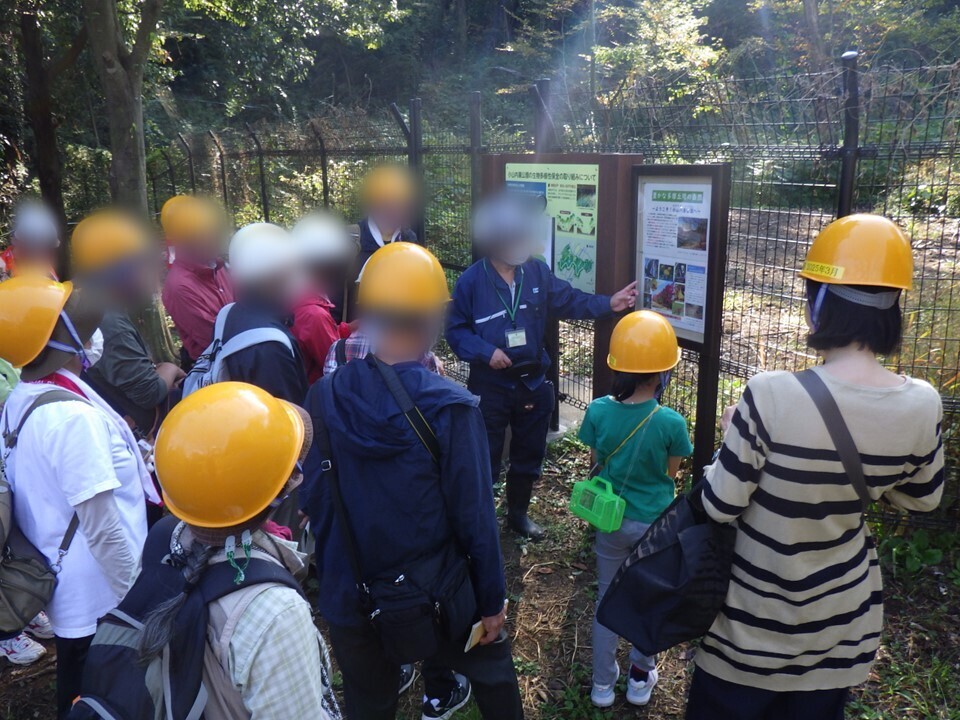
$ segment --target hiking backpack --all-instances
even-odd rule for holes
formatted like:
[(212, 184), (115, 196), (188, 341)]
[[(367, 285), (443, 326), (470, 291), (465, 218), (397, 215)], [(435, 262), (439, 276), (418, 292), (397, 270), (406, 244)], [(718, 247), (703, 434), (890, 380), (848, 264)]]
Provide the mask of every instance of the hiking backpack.
[(182, 383), (182, 397), (186, 397), (197, 390), (215, 383), (230, 380), (225, 363), (226, 359), (241, 351), (265, 342), (277, 342), (282, 344), (294, 355), (294, 350), (289, 336), (279, 329), (266, 327), (254, 328), (239, 333), (226, 342), (223, 341), (225, 327), (229, 314), (236, 303), (228, 303), (218, 312), (214, 328), (214, 336), (212, 342), (197, 359)]
[(48, 562), (46, 556), (25, 537), (16, 524), (13, 512), (13, 494), (4, 473), (4, 463), (16, 445), (20, 433), (33, 412), (44, 405), (60, 402), (75, 401), (87, 403), (85, 399), (67, 390), (51, 389), (36, 397), (24, 411), (16, 428), (5, 427), (2, 433), (4, 447), (3, 460), (0, 464), (0, 554), (0, 639), (16, 637), (50, 601), (56, 586), (56, 576), (79, 527), (79, 519), (76, 514), (72, 516), (59, 547), (59, 558), (52, 568)]
[[(119, 606), (101, 619), (87, 656), (80, 694), (67, 720), (197, 720), (201, 717), (209, 695), (203, 683), (204, 654), (207, 650), (208, 604), (237, 591), (257, 584), (276, 583), (303, 592), (291, 573), (277, 563), (257, 558), (250, 559), (241, 582), (236, 583), (236, 570), (224, 561), (208, 567), (195, 587), (188, 588), (182, 569), (171, 562), (170, 541), (179, 519), (168, 515), (150, 530), (144, 547), (142, 572)], [(144, 629), (143, 621), (154, 608), (186, 591), (187, 598), (176, 617), (170, 641), (159, 655), (146, 663), (141, 662), (137, 649)]]

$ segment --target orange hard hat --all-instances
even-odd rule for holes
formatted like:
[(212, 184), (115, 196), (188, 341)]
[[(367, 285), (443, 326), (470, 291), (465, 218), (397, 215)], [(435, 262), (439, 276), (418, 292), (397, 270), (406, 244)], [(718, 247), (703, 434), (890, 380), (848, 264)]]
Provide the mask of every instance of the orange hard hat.
[(16, 368), (21, 368), (36, 359), (44, 349), (52, 336), (60, 316), (73, 290), (73, 284), (57, 282), (40, 274), (23, 273), (0, 284), (0, 357)]
[(616, 325), (611, 337), (607, 364), (611, 369), (619, 372), (639, 374), (664, 372), (675, 367), (680, 359), (680, 350), (674, 329), (662, 315), (649, 310), (639, 310), (624, 316)]
[(827, 284), (871, 286), (908, 290), (912, 288), (913, 260), (910, 241), (895, 223), (883, 216), (871, 214), (854, 214), (833, 221), (818, 234), (810, 248), (800, 274), (803, 278)]
[(160, 223), (167, 241), (173, 245), (188, 245), (192, 242), (210, 235), (221, 237), (227, 233), (227, 221), (226, 214), (221, 206), (209, 198), (184, 195), (179, 195), (171, 198), (165, 202), (160, 214)]
[(150, 235), (146, 226), (130, 215), (121, 211), (109, 209), (95, 212), (82, 220), (74, 229), (71, 240), (72, 260), (73, 271), (82, 274), (98, 272), (121, 262), (146, 255), (150, 248)]
[(155, 454), (156, 470), (165, 502), (174, 516), (194, 526), (208, 528), (227, 528), (243, 524), (268, 508), (293, 474), (304, 443), (305, 429), (303, 418), (294, 406), (253, 385), (237, 382), (219, 382), (197, 390), (179, 402), (166, 417), (157, 435)]
[(410, 315), (429, 314), (439, 311), (451, 300), (444, 271), (436, 257), (428, 250), (413, 243), (397, 241), (378, 249), (369, 259), (361, 272), (358, 295), (358, 304), (362, 310)]
[(410, 204), (416, 199), (416, 183), (410, 170), (402, 166), (389, 164), (376, 167), (366, 174), (363, 180), (361, 190), (361, 198), (364, 205), (368, 207), (389, 203), (400, 204)]

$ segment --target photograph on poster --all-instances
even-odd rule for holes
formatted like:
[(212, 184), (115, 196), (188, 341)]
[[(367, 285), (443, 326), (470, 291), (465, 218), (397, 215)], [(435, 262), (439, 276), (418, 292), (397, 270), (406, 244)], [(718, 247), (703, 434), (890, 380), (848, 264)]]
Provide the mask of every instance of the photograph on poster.
[(685, 303), (684, 313), (687, 317), (699, 320), (703, 320), (703, 305)]
[(675, 297), (675, 284), (671, 282), (660, 281), (657, 291), (652, 294), (652, 298), (653, 308), (669, 313), (673, 313)]
[(677, 217), (677, 249), (705, 251), (707, 247), (707, 240), (708, 218)]
[(596, 208), (596, 193), (597, 189), (596, 185), (590, 184), (592, 185), (577, 184), (577, 206), (581, 208)]
[(673, 267), (675, 267), (674, 274), (674, 278), (677, 283), (682, 283), (686, 282), (686, 263), (678, 263)]
[(659, 267), (659, 279), (669, 281), (674, 281), (674, 266), (661, 263)]
[(647, 259), (644, 264), (644, 271), (645, 277), (654, 278), (655, 280), (658, 276), (659, 266), (659, 261), (656, 259)]
[(658, 280), (655, 278), (646, 277), (644, 280), (644, 284), (643, 291), (646, 293), (652, 293), (657, 291), (658, 287)]

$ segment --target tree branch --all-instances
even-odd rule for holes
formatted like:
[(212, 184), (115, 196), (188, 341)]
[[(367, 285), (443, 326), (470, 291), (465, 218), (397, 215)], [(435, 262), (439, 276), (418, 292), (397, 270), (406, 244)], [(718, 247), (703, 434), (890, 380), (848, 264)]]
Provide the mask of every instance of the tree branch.
[(151, 45), (151, 36), (157, 28), (164, 0), (144, 0), (140, 14), (140, 21), (136, 33), (131, 56), (132, 66), (137, 67), (143, 66)]
[(70, 47), (62, 54), (50, 63), (48, 68), (48, 72), (51, 79), (55, 78), (75, 64), (80, 54), (86, 46), (88, 38), (87, 26), (84, 24), (74, 39)]

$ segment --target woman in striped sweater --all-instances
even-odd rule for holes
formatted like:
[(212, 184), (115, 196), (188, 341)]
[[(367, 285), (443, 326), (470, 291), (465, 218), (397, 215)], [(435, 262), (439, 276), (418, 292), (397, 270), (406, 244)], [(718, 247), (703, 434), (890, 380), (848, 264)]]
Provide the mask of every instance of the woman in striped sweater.
[[(726, 604), (699, 649), (687, 712), (687, 720), (842, 720), (849, 688), (866, 681), (878, 648), (882, 626), (882, 584), (874, 541), (862, 513), (862, 505), (815, 405), (792, 373), (768, 372), (752, 377), (733, 415), (717, 460), (708, 470), (703, 504), (714, 520), (737, 523), (736, 550)], [(806, 280), (810, 348), (817, 350), (825, 362), (816, 370), (835, 398), (858, 448), (871, 497), (909, 511), (931, 511), (939, 504), (944, 478), (940, 432), (942, 409), (938, 393), (928, 383), (891, 373), (876, 358), (896, 352), (901, 339), (900, 293), (912, 285), (912, 260), (909, 242), (893, 223), (879, 216), (855, 215), (832, 222), (815, 240), (801, 274)]]

